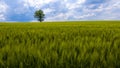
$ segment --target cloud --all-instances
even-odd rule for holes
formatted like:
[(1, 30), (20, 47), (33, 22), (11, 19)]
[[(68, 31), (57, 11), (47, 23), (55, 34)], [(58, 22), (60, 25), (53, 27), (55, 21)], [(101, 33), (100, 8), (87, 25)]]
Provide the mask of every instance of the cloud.
[(0, 21), (4, 21), (5, 20), (5, 16), (1, 14), (0, 15)]
[(71, 9), (79, 8), (83, 6), (80, 5), (82, 4), (86, 1), (84, 0), (73, 0), (75, 1), (71, 0), (64, 0), (65, 1), (63, 1), (65, 5), (66, 3), (66, 8)]
[(48, 14), (54, 11), (54, 9), (47, 8), (43, 9), (43, 10), (45, 14)]
[(90, 1), (86, 0), (80, 1), (82, 0), (75, 0), (73, 3), (72, 0), (64, 0), (58, 3), (60, 4), (56, 7), (56, 6), (51, 6), (46, 8), (51, 8), (51, 7), (53, 8), (54, 7), (54, 11), (50, 12), (52, 13), (49, 13), (53, 15), (49, 15), (46, 19), (47, 20), (105, 20), (103, 19), (109, 20), (109, 19), (113, 20), (120, 19), (120, 14), (119, 16), (120, 12), (119, 13), (120, 9), (120, 1), (118, 0), (117, 1), (111, 0), (107, 1), (109, 0), (101, 0), (103, 1), (99, 0), (95, 1), (97, 0), (92, 0)]
[(7, 11), (8, 8), (7, 4), (6, 4), (2, 1), (0, 1), (0, 21), (5, 21), (6, 20), (6, 16), (5, 15)]
[[(64, 20), (103, 20), (105, 19), (110, 20), (108, 19), (113, 20), (119, 20), (120, 18), (120, 0), (12, 0), (12, 2), (9, 0), (5, 0), (3, 1), (4, 0), (0, 1), (0, 20), (4, 20), (5, 21), (7, 16), (8, 21), (34, 21), (37, 19), (34, 19), (34, 12), (39, 9), (42, 9), (44, 11), (45, 15), (45, 20), (48, 21), (54, 21), (55, 19), (55, 21), (59, 20), (57, 21)], [(9, 10), (8, 8), (9, 5)]]
[[(92, 17), (92, 19), (97, 20), (95, 19), (102, 20), (116, 20), (120, 19), (120, 14), (119, 16), (120, 11), (119, 13), (120, 9), (120, 1), (119, 0), (113, 1), (115, 0), (111, 0), (108, 2), (98, 4), (100, 5), (96, 7), (98, 8), (90, 8), (86, 7), (84, 8), (84, 12), (93, 13), (97, 14), (96, 15), (95, 17)], [(94, 4), (95, 6), (97, 5), (95, 4)], [(90, 6), (92, 5), (87, 5)], [(94, 6), (93, 5), (93, 7), (94, 7)], [(90, 19), (91, 19), (91, 18), (90, 17)]]
[(26, 5), (28, 7), (35, 7), (33, 8), (38, 9), (47, 4), (49, 4), (53, 2), (56, 2), (58, 0), (23, 0), (20, 2), (23, 2), (25, 6)]
[[(76, 13), (81, 13), (79, 12), (81, 11), (77, 12), (76, 9), (81, 9), (82, 8), (82, 4), (86, 1), (84, 0), (73, 0), (75, 1), (71, 0), (64, 0), (62, 1), (56, 1), (55, 4), (53, 3), (50, 5), (46, 7), (49, 8), (53, 8), (51, 9), (55, 10), (50, 13), (52, 15), (47, 14), (50, 15), (45, 19), (48, 20), (67, 20), (74, 19), (74, 16), (79, 14)], [(57, 6), (56, 7), (56, 5), (57, 5)]]

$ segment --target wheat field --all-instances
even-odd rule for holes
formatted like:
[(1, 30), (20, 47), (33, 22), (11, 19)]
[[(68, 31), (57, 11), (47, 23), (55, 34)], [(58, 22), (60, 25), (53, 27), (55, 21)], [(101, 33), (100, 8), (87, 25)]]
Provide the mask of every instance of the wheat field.
[(52, 22), (34, 23), (36, 22), (30, 23), (25, 22), (23, 23), (20, 22), (16, 23), (7, 23), (1, 22), (0, 25), (0, 68), (120, 68), (120, 21), (73, 21), (71, 22)]

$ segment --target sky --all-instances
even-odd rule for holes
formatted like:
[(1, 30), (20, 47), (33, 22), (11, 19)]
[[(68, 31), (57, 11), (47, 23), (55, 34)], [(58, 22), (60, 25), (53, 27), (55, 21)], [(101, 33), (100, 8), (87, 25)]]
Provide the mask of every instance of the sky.
[(34, 13), (35, 11), (40, 9), (44, 11), (45, 17), (45, 21), (70, 21), (87, 20), (120, 20), (120, 0), (0, 0), (0, 21), (17, 22), (34, 22), (38, 20), (34, 18)]

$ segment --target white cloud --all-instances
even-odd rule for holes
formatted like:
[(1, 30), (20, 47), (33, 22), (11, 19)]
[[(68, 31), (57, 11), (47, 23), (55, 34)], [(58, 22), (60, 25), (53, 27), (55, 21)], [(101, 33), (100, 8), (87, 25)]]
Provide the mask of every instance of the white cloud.
[(6, 19), (5, 16), (5, 15), (7, 11), (8, 7), (4, 2), (0, 1), (0, 21), (4, 21)]
[(65, 16), (63, 13), (61, 13), (55, 16), (46, 18), (46, 20), (50, 20), (48, 21), (55, 20), (64, 20)]
[(2, 14), (0, 14), (0, 21), (4, 21), (5, 20), (5, 16)]
[(116, 20), (114, 19), (120, 19), (120, 0), (115, 0), (117, 1), (112, 0), (111, 1), (103, 5), (101, 9), (100, 7), (101, 11), (99, 13), (101, 12), (100, 16), (97, 17), (100, 17), (102, 19), (112, 20), (112, 19)]
[(90, 8), (96, 7), (96, 4), (86, 5), (84, 5), (86, 6), (80, 9), (82, 9), (82, 13), (80, 17), (76, 15), (77, 16), (76, 19), (78, 18), (89, 19), (93, 19), (97, 20), (95, 19), (104, 20), (102, 19), (106, 20), (104, 19), (108, 20), (112, 20), (111, 19), (115, 20), (116, 19), (120, 19), (120, 14), (119, 16), (120, 12), (119, 13), (120, 9), (120, 1), (118, 0), (116, 1), (112, 0), (110, 1), (105, 3), (101, 3), (97, 8), (93, 9)]
[(25, 4), (25, 6), (33, 7), (37, 9), (42, 7), (42, 6), (46, 4), (50, 4), (52, 2), (56, 2), (58, 0), (25, 0), (21, 1)]
[(50, 13), (54, 11), (54, 9), (46, 8), (44, 9), (43, 10), (45, 14), (46, 14)]
[(77, 16), (74, 16), (75, 19), (80, 19), (89, 17), (94, 16), (96, 15), (94, 13), (90, 13), (88, 14), (83, 15), (79, 16), (81, 15)]
[[(61, 4), (59, 5), (63, 5), (58, 8), (53, 10), (56, 12), (57, 12), (62, 9), (63, 11), (61, 11), (57, 14), (55, 14), (52, 16), (45, 19), (47, 20), (51, 20), (49, 21), (54, 20), (60, 20), (58, 21), (63, 20), (67, 20), (72, 17), (72, 18), (76, 18), (75, 14), (76, 15), (78, 16), (79, 14), (77, 13), (80, 13), (75, 10), (77, 9), (81, 9), (82, 8), (82, 4), (87, 0), (73, 0), (75, 1), (71, 0), (65, 0), (58, 2)], [(64, 8), (66, 10), (68, 11), (64, 12)], [(57, 6), (57, 5), (56, 4), (56, 6)], [(52, 12), (51, 11), (51, 13), (52, 13)]]
[[(6, 19), (6, 17), (5, 17), (7, 12), (6, 12), (8, 9), (8, 5), (11, 7), (10, 10), (10, 12), (14, 12), (15, 13), (11, 13), (10, 19), (12, 19), (12, 14), (13, 16), (22, 15), (20, 14), (26, 15), (24, 16), (29, 18), (23, 18), (25, 19), (29, 19), (34, 20), (34, 17), (32, 17), (34, 13), (37, 9), (42, 9), (46, 15), (45, 18), (47, 21), (52, 20), (52, 21), (55, 20), (83, 20), (87, 19), (85, 20), (96, 19), (94, 20), (99, 19), (120, 19), (120, 0), (111, 0), (103, 3), (103, 0), (101, 3), (92, 3), (92, 0), (90, 2), (90, 4), (88, 4), (89, 0), (18, 0), (14, 0), (16, 4), (14, 5), (13, 3), (11, 6), (11, 3), (7, 3), (7, 0), (5, 2), (8, 4), (7, 6), (3, 1), (5, 1), (3, 0), (1, 1), (0, 2), (0, 21)], [(96, 1), (94, 0), (93, 0), (93, 2)]]
[(82, 7), (82, 4), (86, 1), (84, 0), (78, 0), (74, 2), (70, 2), (69, 0), (64, 0), (64, 4), (65, 3), (67, 8), (69, 9), (73, 9)]
[[(115, 10), (119, 8), (120, 8), (120, 1), (118, 0), (117, 1), (111, 0), (109, 2), (103, 3), (99, 3), (100, 5), (95, 9), (89, 9), (95, 7), (96, 7), (97, 4), (95, 3), (90, 5), (86, 4), (84, 4), (88, 1), (86, 0), (61, 0), (63, 1), (55, 0), (24, 0), (20, 1), (24, 4), (24, 7), (33, 7), (35, 10), (38, 9), (42, 8), (47, 17), (46, 16), (46, 20), (67, 20), (71, 19), (75, 20), (74, 19), (76, 20), (93, 18), (94, 19), (111, 18), (109, 17), (114, 18), (116, 17), (112, 17), (110, 16), (114, 16), (117, 14), (113, 12)], [(50, 6), (52, 5), (54, 4), (54, 6)], [(119, 15), (115, 16), (118, 17), (118, 16)], [(47, 7), (45, 6), (48, 5)], [(65, 13), (64, 11), (65, 8)], [(21, 8), (20, 10), (22, 10)]]

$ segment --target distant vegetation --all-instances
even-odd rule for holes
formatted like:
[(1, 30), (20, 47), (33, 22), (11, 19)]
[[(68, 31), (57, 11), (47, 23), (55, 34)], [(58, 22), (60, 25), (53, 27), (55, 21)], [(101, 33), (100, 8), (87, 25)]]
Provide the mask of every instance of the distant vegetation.
[(53, 23), (5, 23), (0, 23), (0, 68), (120, 68), (120, 21), (102, 22), (98, 22), (94, 21), (95, 22), (69, 22), (57, 23), (59, 22)]
[(42, 10), (38, 10), (36, 11), (35, 12), (34, 17), (38, 19), (38, 21), (42, 22), (43, 20), (44, 22), (45, 15), (43, 11)]

